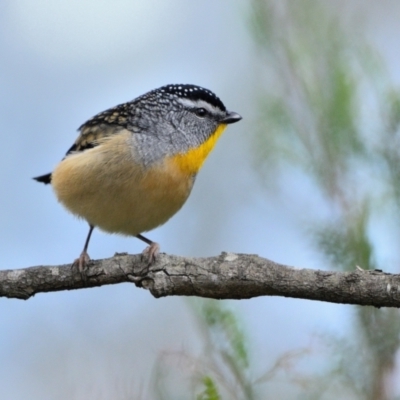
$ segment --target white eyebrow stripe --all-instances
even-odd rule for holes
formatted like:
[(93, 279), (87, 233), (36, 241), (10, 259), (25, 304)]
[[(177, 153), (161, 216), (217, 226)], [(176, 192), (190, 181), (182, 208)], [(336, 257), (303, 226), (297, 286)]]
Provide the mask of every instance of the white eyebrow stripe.
[(207, 110), (209, 112), (213, 114), (217, 113), (222, 111), (220, 109), (214, 106), (209, 103), (202, 100), (194, 100), (186, 98), (178, 98), (179, 102), (186, 107), (193, 108), (203, 108)]

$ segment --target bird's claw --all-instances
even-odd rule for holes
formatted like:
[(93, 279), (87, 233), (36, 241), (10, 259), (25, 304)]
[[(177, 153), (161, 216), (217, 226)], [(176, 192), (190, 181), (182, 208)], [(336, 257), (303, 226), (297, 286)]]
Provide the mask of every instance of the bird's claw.
[(147, 264), (145, 268), (141, 271), (140, 275), (144, 275), (148, 273), (149, 269), (150, 266), (155, 262), (160, 251), (160, 247), (158, 243), (154, 242), (153, 241), (150, 245), (143, 250), (141, 257), (142, 262), (146, 262)]
[(79, 258), (75, 259), (72, 265), (73, 269), (75, 267), (77, 267), (79, 273), (80, 273), (82, 277), (85, 269), (88, 265), (91, 259), (90, 258), (90, 257), (86, 251), (84, 251), (80, 254)]

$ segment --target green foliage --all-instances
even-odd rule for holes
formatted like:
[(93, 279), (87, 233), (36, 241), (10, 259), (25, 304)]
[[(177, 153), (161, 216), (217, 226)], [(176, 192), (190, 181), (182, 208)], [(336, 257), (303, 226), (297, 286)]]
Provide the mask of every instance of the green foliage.
[[(358, 266), (366, 270), (376, 269), (379, 264), (376, 255), (376, 244), (372, 238), (372, 221), (380, 220), (385, 211), (392, 210), (392, 215), (400, 222), (400, 95), (393, 87), (377, 54), (366, 45), (363, 34), (359, 35), (353, 24), (346, 25), (337, 10), (330, 9), (333, 3), (311, 0), (252, 0), (251, 28), (259, 57), (257, 97), (259, 108), (259, 128), (255, 143), (255, 151), (258, 156), (257, 167), (263, 177), (277, 181), (282, 171), (288, 174), (294, 169), (301, 170), (304, 177), (314, 184), (311, 194), (321, 199), (321, 207), (330, 210), (328, 217), (322, 221), (309, 212), (307, 220), (316, 249), (331, 262), (333, 268), (351, 272)], [(333, 352), (335, 359), (325, 380), (318, 376), (318, 382), (335, 382), (336, 386), (332, 392), (341, 393), (340, 398), (389, 399), (388, 377), (395, 373), (395, 355), (399, 348), (400, 320), (398, 310), (376, 310), (369, 307), (356, 307), (352, 338), (334, 341)], [(388, 226), (386, 235), (400, 235)]]
[(248, 353), (246, 347), (245, 337), (243, 332), (240, 328), (237, 318), (233, 311), (225, 307), (223, 307), (221, 302), (211, 300), (209, 301), (203, 301), (200, 312), (210, 330), (222, 335), (221, 339), (228, 345), (224, 352), (227, 358), (231, 360), (231, 362), (235, 364), (235, 369), (247, 368), (249, 366)]
[(382, 139), (380, 143), (377, 147), (377, 154), (380, 159), (380, 165), (384, 165), (386, 167), (388, 174), (388, 188), (387, 186), (388, 197), (394, 201), (395, 205), (395, 212), (400, 213), (400, 153), (398, 150), (400, 147), (400, 92), (392, 90), (387, 94), (384, 108), (382, 106), (382, 112), (385, 117), (386, 128), (382, 133)]
[(364, 62), (368, 51), (355, 46), (347, 45), (346, 35), (337, 18), (327, 13), (321, 2), (305, 0), (299, 2), (254, 0), (251, 22), (260, 56), (264, 57), (265, 74), (259, 81), (267, 83), (259, 88), (260, 116), (260, 132), (255, 148), (271, 176), (275, 176), (270, 160), (300, 167), (315, 180), (318, 186), (329, 196), (337, 194), (340, 189), (339, 179), (345, 178), (352, 166), (354, 157), (364, 157), (366, 152), (364, 135), (357, 123), (361, 113), (360, 93), (361, 83), (357, 78), (371, 63)]
[(163, 400), (186, 398), (188, 393), (198, 393), (195, 400), (218, 400), (222, 399), (243, 400), (252, 400), (257, 398), (254, 389), (255, 384), (250, 373), (250, 357), (248, 351), (248, 342), (237, 315), (228, 302), (202, 299), (190, 299), (189, 303), (192, 309), (200, 336), (201, 357), (197, 357), (186, 352), (167, 354), (162, 355), (156, 365), (154, 376), (154, 387), (157, 398)]
[(197, 400), (221, 400), (221, 398), (219, 395), (216, 384), (215, 383), (211, 377), (207, 376), (205, 376), (202, 381), (205, 387), (203, 392), (197, 396)]
[(341, 219), (335, 223), (329, 224), (330, 223), (321, 224), (319, 228), (315, 230), (318, 247), (331, 261), (332, 267), (344, 270), (352, 271), (357, 267), (364, 269), (376, 269), (373, 257), (373, 245), (368, 236), (368, 225), (369, 209), (366, 204), (358, 209), (352, 209), (352, 214), (347, 216), (349, 219), (345, 225)]
[(215, 374), (224, 386), (230, 388), (229, 391), (237, 396), (232, 398), (254, 399), (254, 395), (253, 384), (249, 377), (249, 358), (246, 337), (233, 310), (224, 302), (213, 300), (198, 300), (193, 302), (194, 308), (198, 317), (198, 324), (203, 335), (203, 340), (205, 344), (205, 351), (209, 358), (209, 364), (210, 370), (219, 371)]

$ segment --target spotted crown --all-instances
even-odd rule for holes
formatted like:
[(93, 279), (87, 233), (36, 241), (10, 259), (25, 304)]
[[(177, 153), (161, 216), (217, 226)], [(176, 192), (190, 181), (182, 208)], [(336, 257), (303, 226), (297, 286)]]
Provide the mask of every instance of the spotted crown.
[(202, 87), (194, 85), (188, 84), (170, 84), (159, 88), (149, 93), (156, 94), (158, 93), (160, 96), (165, 95), (177, 96), (182, 98), (186, 98), (190, 100), (202, 100), (209, 103), (218, 108), (222, 111), (226, 111), (226, 108), (220, 99), (211, 91)]

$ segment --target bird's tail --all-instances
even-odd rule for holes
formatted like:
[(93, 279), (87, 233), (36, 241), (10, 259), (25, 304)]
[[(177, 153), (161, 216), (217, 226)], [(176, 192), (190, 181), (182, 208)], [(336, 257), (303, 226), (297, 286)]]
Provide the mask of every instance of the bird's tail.
[(46, 174), (41, 176), (35, 177), (33, 179), (39, 182), (46, 184), (50, 184), (51, 182), (51, 178), (52, 174), (50, 173)]

